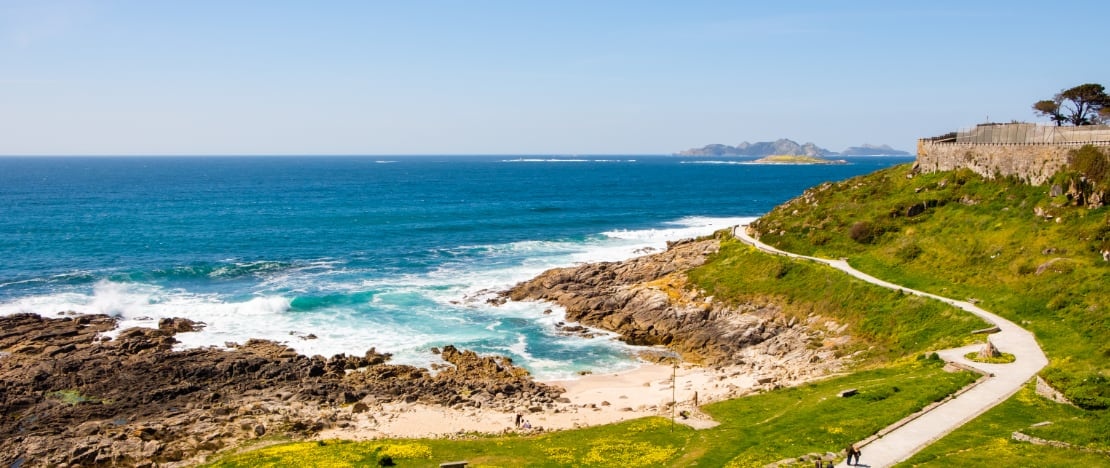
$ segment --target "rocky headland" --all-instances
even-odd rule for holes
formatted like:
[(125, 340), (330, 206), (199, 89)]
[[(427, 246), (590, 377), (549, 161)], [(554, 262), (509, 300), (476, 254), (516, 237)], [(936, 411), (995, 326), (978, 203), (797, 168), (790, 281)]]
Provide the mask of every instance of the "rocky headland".
[(114, 340), (105, 335), (117, 327), (115, 319), (104, 315), (45, 318), (31, 314), (19, 314), (0, 318), (0, 466), (178, 466), (196, 463), (205, 455), (248, 440), (275, 434), (306, 438), (322, 430), (344, 427), (360, 413), (372, 413), (388, 402), (424, 403), (446, 407), (505, 409), (551, 406), (564, 389), (532, 381), (528, 372), (502, 357), (484, 357), (449, 346), (437, 351), (444, 362), (434, 374), (427, 369), (387, 363), (390, 356), (371, 349), (362, 356), (307, 357), (272, 341), (253, 340), (229, 349), (210, 348), (174, 350), (175, 334), (191, 332), (203, 325), (184, 319), (162, 320), (159, 329), (133, 328), (121, 331)]
[[(685, 271), (703, 264), (720, 246), (716, 237), (670, 243), (666, 251), (624, 261), (587, 264), (575, 267), (552, 269), (529, 281), (521, 283), (504, 293), (509, 299), (551, 301), (566, 308), (566, 320), (619, 333), (623, 341), (634, 345), (663, 346), (680, 355), (686, 361), (712, 367), (727, 367), (779, 383), (798, 382), (834, 371), (844, 365), (831, 348), (807, 346), (816, 341), (834, 343), (848, 339), (841, 336), (827, 336), (805, 321), (787, 317), (777, 305), (751, 303), (731, 304), (720, 301), (688, 285)], [(823, 324), (826, 330), (845, 329), (834, 324)]]

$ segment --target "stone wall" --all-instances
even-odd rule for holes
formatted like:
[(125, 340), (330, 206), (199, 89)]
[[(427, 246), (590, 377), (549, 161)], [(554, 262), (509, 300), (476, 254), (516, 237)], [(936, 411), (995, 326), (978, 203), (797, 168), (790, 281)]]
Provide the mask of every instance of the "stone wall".
[[(1069, 152), (1080, 147), (1080, 144), (984, 144), (941, 142), (926, 140), (918, 140), (916, 171), (929, 173), (967, 168), (987, 178), (1015, 176), (1033, 185), (1042, 185), (1067, 164)], [(1095, 146), (1110, 147), (1109, 142), (1098, 142)]]
[(1044, 125), (1029, 123), (1010, 123), (1008, 124), (981, 124), (974, 127), (957, 132), (955, 142), (960, 143), (995, 144), (1076, 144), (1100, 142), (1110, 142), (1110, 126), (1104, 125), (1066, 126)]

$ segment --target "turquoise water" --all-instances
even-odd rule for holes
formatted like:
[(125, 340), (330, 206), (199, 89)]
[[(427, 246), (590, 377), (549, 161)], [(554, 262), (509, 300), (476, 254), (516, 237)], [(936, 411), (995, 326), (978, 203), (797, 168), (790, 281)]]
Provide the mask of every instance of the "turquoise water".
[(745, 159), (650, 156), (519, 157), (512, 156), (306, 157), (252, 157), (0, 158), (0, 290), (0, 315), (24, 311), (50, 315), (63, 311), (116, 314), (126, 325), (154, 326), (161, 317), (184, 316), (208, 323), (204, 332), (178, 335), (184, 346), (221, 345), (254, 337), (279, 340), (307, 354), (362, 353), (370, 347), (393, 353), (397, 362), (425, 365), (435, 360), (428, 348), (450, 344), (482, 352), (508, 355), (543, 378), (568, 377), (583, 369), (602, 371), (629, 367), (635, 350), (606, 335), (590, 339), (561, 336), (555, 330), (561, 314), (544, 315), (547, 304), (512, 303), (496, 308), (485, 303), (491, 294), (552, 267), (626, 258), (643, 247), (663, 248), (665, 241), (705, 234), (755, 217), (811, 186), (910, 161), (906, 158), (849, 158), (851, 164), (834, 166), (772, 166), (744, 164)]

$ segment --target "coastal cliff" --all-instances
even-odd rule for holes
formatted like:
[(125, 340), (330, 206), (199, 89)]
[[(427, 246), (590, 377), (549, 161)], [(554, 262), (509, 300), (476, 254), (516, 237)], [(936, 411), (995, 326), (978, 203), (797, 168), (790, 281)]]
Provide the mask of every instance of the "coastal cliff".
[(519, 284), (503, 294), (513, 300), (543, 300), (557, 303), (566, 309), (567, 320), (616, 332), (623, 341), (636, 345), (663, 345), (681, 355), (684, 360), (713, 367), (744, 366), (746, 371), (776, 380), (795, 380), (823, 374), (840, 366), (843, 362), (830, 350), (806, 346), (818, 335), (801, 321), (787, 317), (773, 304), (727, 304), (687, 286), (686, 272), (704, 263), (721, 246), (718, 238), (673, 242), (666, 251), (619, 262), (604, 262), (550, 270), (531, 280)]

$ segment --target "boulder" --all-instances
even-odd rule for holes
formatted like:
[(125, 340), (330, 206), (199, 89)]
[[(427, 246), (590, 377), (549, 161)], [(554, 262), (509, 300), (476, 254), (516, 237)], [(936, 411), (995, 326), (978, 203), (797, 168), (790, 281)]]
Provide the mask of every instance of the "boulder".
[(988, 338), (983, 348), (982, 347), (977, 356), (982, 359), (986, 359), (995, 358), (1001, 356), (1001, 354), (997, 348), (993, 344)]

